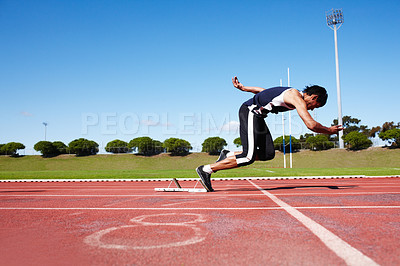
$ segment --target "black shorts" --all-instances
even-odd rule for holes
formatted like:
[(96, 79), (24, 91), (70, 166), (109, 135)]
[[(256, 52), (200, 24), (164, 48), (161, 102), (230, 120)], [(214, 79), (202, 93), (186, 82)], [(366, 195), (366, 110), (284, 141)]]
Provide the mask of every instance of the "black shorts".
[(244, 166), (253, 163), (256, 159), (264, 161), (273, 159), (275, 156), (275, 152), (272, 137), (263, 117), (257, 115), (250, 111), (251, 107), (243, 104), (239, 110), (240, 132), (240, 136), (243, 149), (242, 153), (236, 156), (236, 161), (239, 166)]

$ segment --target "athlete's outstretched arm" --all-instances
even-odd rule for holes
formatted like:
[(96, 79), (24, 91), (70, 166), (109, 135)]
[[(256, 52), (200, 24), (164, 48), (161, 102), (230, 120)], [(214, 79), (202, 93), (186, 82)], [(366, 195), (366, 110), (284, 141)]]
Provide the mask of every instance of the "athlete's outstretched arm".
[(303, 99), (298, 91), (293, 89), (284, 94), (284, 99), (285, 103), (289, 104), (295, 107), (299, 115), (307, 127), (309, 129), (314, 132), (332, 135), (333, 134), (338, 134), (339, 131), (343, 130), (343, 127), (341, 125), (326, 127), (314, 120), (308, 112), (306, 103)]
[(252, 93), (256, 94), (266, 89), (259, 87), (252, 87), (244, 86), (239, 82), (237, 77), (235, 76), (232, 80), (233, 86), (239, 89), (240, 90), (248, 92), (252, 92)]

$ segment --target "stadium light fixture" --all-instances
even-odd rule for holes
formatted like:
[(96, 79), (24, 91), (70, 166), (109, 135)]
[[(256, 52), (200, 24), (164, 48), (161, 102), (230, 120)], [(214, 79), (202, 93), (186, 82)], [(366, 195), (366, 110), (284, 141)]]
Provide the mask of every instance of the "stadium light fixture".
[[(342, 9), (333, 9), (327, 12), (326, 11), (326, 16), (327, 24), (330, 28), (334, 30), (335, 51), (336, 73), (337, 94), (338, 110), (338, 123), (339, 125), (343, 125), (342, 113), (341, 98), (340, 78), (339, 71), (338, 49), (337, 40), (337, 31), (342, 25), (344, 21)], [(343, 149), (344, 147), (344, 143), (342, 138), (343, 134), (343, 131), (339, 131), (339, 148)]]
[(46, 138), (47, 128), (48, 123), (45, 122), (41, 123), (45, 126), (45, 130), (44, 139), (46, 142)]

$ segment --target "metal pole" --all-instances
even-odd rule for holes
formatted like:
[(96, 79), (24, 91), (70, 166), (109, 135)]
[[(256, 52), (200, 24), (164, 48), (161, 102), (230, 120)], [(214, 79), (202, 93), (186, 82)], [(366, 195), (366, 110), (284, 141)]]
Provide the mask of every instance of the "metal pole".
[[(291, 111), (289, 111), (289, 143), (290, 151), (289, 156), (290, 164), (290, 168), (294, 167), (293, 166), (292, 151), (292, 138), (291, 121)], [(290, 71), (288, 67), (288, 87), (290, 87)]]
[[(314, 109), (313, 112), (313, 117), (316, 122), (318, 120), (317, 117), (316, 109)], [(316, 136), (318, 134), (315, 132), (313, 132), (313, 136)]]
[[(284, 114), (282, 111), (282, 123), (283, 137), (282, 135), (283, 139), (283, 154), (284, 168), (286, 168), (286, 158), (285, 153), (286, 155), (285, 150), (285, 125), (284, 118)], [(282, 88), (282, 79), (280, 79), (280, 85)]]
[[(343, 125), (342, 115), (341, 96), (340, 80), (339, 67), (338, 53), (337, 36), (337, 27), (335, 23), (334, 26), (334, 31), (335, 51), (335, 55), (336, 69), (336, 73), (337, 93), (338, 113), (338, 125)], [(339, 148), (342, 149), (344, 148), (344, 143), (342, 138), (343, 134), (343, 131), (339, 131)]]
[[(339, 70), (338, 49), (337, 40), (337, 31), (341, 26), (344, 22), (342, 9), (331, 9), (333, 10), (327, 12), (326, 15), (327, 24), (334, 32), (335, 52), (336, 74), (337, 93), (338, 113), (338, 125), (343, 125), (342, 113), (341, 100), (340, 77)], [(344, 148), (344, 143), (342, 138), (343, 136), (343, 131), (339, 131), (339, 148), (342, 149)]]

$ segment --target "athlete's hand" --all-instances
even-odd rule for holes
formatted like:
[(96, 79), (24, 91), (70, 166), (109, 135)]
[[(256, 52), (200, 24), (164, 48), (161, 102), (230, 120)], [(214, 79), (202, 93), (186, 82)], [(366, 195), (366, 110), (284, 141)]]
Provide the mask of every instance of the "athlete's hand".
[(338, 132), (344, 129), (342, 125), (334, 125), (336, 126), (331, 126), (329, 129), (329, 131), (333, 134), (338, 134)]
[(239, 82), (237, 77), (236, 75), (233, 79), (232, 77), (232, 82), (234, 87), (238, 89), (243, 91), (244, 86)]

